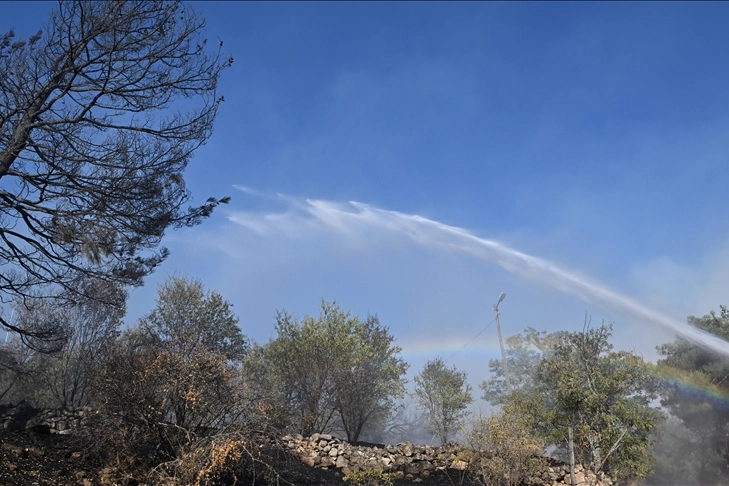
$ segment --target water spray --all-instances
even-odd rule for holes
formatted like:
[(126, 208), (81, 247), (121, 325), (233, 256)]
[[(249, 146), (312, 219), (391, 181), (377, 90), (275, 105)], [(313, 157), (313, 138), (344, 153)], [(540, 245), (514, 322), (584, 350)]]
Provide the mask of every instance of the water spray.
[(471, 254), (477, 258), (495, 263), (511, 273), (549, 285), (567, 294), (576, 296), (587, 302), (615, 310), (643, 322), (659, 326), (673, 332), (677, 335), (707, 349), (729, 356), (729, 343), (711, 334), (676, 319), (671, 318), (609, 288), (603, 284), (572, 273), (546, 260), (523, 253), (497, 242), (479, 237), (462, 228), (448, 225), (416, 215), (411, 215), (382, 209), (356, 202), (349, 203), (354, 212), (346, 210), (339, 205), (323, 201), (306, 200), (307, 211), (325, 223), (336, 228), (355, 231), (357, 226), (366, 223), (398, 231), (408, 236), (416, 242), (425, 246), (435, 246)]
[[(462, 228), (448, 225), (416, 215), (410, 215), (394, 211), (380, 209), (369, 205), (356, 202), (345, 204), (316, 200), (295, 201), (290, 198), (284, 198), (296, 211), (271, 216), (266, 214), (259, 222), (248, 213), (242, 217), (234, 216), (230, 219), (257, 232), (274, 229), (296, 237), (295, 229), (301, 227), (302, 213), (309, 223), (313, 221), (338, 233), (363, 238), (369, 237), (371, 229), (387, 230), (404, 235), (420, 245), (467, 253), (479, 259), (497, 264), (509, 272), (544, 284), (593, 304), (618, 311), (641, 322), (658, 326), (709, 350), (729, 356), (729, 343), (713, 335), (681, 321), (667, 316), (609, 288), (603, 284), (566, 270), (549, 261), (517, 251), (501, 243), (479, 237)], [(503, 300), (503, 293), (499, 300)]]

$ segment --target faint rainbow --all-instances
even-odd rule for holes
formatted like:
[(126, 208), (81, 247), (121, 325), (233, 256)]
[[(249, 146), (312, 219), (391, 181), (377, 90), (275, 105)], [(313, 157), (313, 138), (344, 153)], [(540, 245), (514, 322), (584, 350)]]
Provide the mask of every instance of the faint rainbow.
[(410, 343), (403, 343), (397, 344), (402, 347), (402, 354), (406, 356), (422, 356), (435, 358), (440, 357), (447, 361), (449, 357), (454, 357), (462, 355), (468, 355), (481, 354), (486, 358), (490, 358), (500, 353), (499, 343), (495, 338), (486, 342), (475, 343), (470, 343), (466, 346), (464, 346), (467, 342), (463, 340), (451, 339), (439, 339), (435, 340), (427, 340)]
[(704, 375), (698, 372), (690, 372), (666, 366), (655, 366), (651, 373), (660, 380), (662, 386), (672, 387), (691, 397), (704, 400), (713, 404), (729, 408), (729, 388), (721, 387), (714, 383)]
[[(660, 366), (652, 365), (650, 372), (660, 383), (664, 387), (672, 387), (693, 398), (703, 400), (712, 404), (729, 408), (729, 380), (726, 388), (717, 385), (700, 373), (686, 371), (666, 366)], [(452, 357), (464, 355), (471, 357), (475, 354), (479, 355), (484, 359), (499, 357), (500, 351), (498, 341), (494, 338), (484, 342), (471, 343), (465, 346), (466, 342), (461, 339), (439, 339), (432, 341), (422, 341), (409, 344), (403, 344), (403, 355), (409, 357), (442, 358), (447, 361)]]

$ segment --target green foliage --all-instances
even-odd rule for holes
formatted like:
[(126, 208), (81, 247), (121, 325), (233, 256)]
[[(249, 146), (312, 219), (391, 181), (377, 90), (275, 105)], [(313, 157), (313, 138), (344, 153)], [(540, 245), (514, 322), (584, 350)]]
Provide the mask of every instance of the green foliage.
[(441, 357), (426, 363), (423, 370), (414, 380), (416, 385), (414, 395), (419, 407), (427, 413), (428, 418), (429, 430), (438, 436), (442, 444), (447, 443), (450, 435), (459, 429), (468, 413), (465, 408), (473, 401), (471, 393), (471, 386), (466, 382), (467, 374), (463, 371), (458, 371), (455, 367), (447, 368)]
[(249, 410), (253, 410), (259, 417), (255, 420), (283, 431), (288, 426), (290, 415), (288, 402), (284, 394), (274, 366), (266, 355), (267, 349), (263, 346), (254, 343), (242, 362), (242, 376), (246, 390), (246, 399), (249, 404)]
[(349, 483), (355, 486), (393, 486), (394, 482), (393, 475), (378, 469), (369, 469), (362, 471), (355, 471), (348, 474), (342, 478), (344, 482)]
[[(704, 484), (726, 483), (729, 479), (727, 467), (729, 423), (729, 406), (726, 401), (714, 398), (729, 396), (729, 358), (679, 338), (674, 342), (661, 345), (657, 349), (663, 357), (658, 363), (659, 374), (664, 377), (661, 384), (662, 405), (668, 409), (672, 415), (679, 419), (682, 427), (666, 435), (674, 441), (668, 444), (665, 437), (656, 453), (667, 454), (684, 463), (689, 474), (686, 481)], [(688, 317), (689, 324), (724, 339), (729, 339), (729, 308), (721, 305), (719, 316), (713, 311), (703, 317)], [(660, 466), (671, 468), (677, 462), (660, 459)], [(665, 470), (658, 473), (665, 475)], [(697, 388), (703, 392), (696, 393)]]
[(537, 377), (540, 391), (545, 397), (546, 436), (555, 444), (566, 441), (566, 428), (571, 425), (574, 429), (575, 450), (578, 461), (589, 465), (595, 473), (603, 471), (618, 479), (643, 478), (650, 472), (652, 460), (650, 454), (651, 443), (650, 435), (662, 417), (661, 412), (649, 404), (657, 397), (651, 391), (653, 379), (642, 359), (631, 352), (622, 351), (614, 352), (609, 341), (612, 331), (612, 326), (603, 326), (561, 336), (550, 355), (540, 362)]
[(247, 351), (248, 342), (238, 326), (238, 319), (231, 310), (232, 305), (223, 299), (221, 295), (214, 291), (205, 293), (202, 283), (198, 280), (191, 280), (181, 277), (171, 276), (158, 289), (158, 296), (155, 309), (151, 313), (140, 320), (140, 327), (156, 346), (164, 348), (174, 354), (191, 357), (202, 348), (231, 360), (241, 360)]
[(654, 379), (647, 364), (632, 352), (613, 351), (609, 340), (612, 334), (612, 326), (603, 325), (595, 329), (587, 328), (581, 332), (540, 333), (530, 327), (525, 334), (508, 339), (511, 380), (515, 385), (511, 398), (506, 395), (500, 371), (500, 361), (494, 359), (489, 365), (498, 372), (495, 378), (481, 384), (485, 399), (497, 404), (506, 401), (517, 405), (532, 426), (548, 444), (554, 445), (564, 451), (568, 444), (568, 427), (573, 427), (576, 461), (586, 464), (595, 472), (602, 471), (617, 479), (643, 478), (650, 472), (652, 461), (651, 455), (652, 433), (664, 415), (650, 404), (656, 399)]
[[(525, 330), (525, 333), (512, 336), (506, 338), (506, 346), (507, 362), (512, 390), (530, 391), (536, 386), (535, 379), (537, 368), (542, 360), (566, 332), (561, 331), (549, 334), (530, 327)], [(484, 391), (482, 398), (493, 405), (502, 405), (508, 401), (507, 390), (501, 358), (489, 360), (490, 379), (482, 382), (479, 387)]]
[(400, 398), (404, 395), (405, 375), (409, 365), (399, 357), (402, 348), (393, 345), (394, 338), (385, 327), (380, 326), (376, 316), (368, 316), (364, 322), (357, 322), (347, 340), (344, 354), (339, 357), (339, 363), (334, 372), (334, 379), (337, 384), (334, 404), (345, 432), (349, 441), (357, 441), (366, 426), (380, 421), (387, 421), (395, 407), (393, 398)]
[(258, 369), (268, 366), (272, 373), (271, 380), (291, 409), (293, 426), (304, 435), (328, 430), (338, 418), (349, 441), (356, 441), (366, 425), (384, 417), (389, 417), (394, 406), (393, 399), (404, 394), (404, 378), (408, 365), (398, 356), (402, 349), (392, 344), (394, 340), (386, 327), (381, 326), (376, 316), (368, 316), (364, 321), (340, 309), (336, 302), (328, 303), (322, 300), (319, 318), (308, 316), (300, 321), (284, 311), (278, 313), (276, 328), (278, 336), (262, 349), (267, 365), (259, 362)]

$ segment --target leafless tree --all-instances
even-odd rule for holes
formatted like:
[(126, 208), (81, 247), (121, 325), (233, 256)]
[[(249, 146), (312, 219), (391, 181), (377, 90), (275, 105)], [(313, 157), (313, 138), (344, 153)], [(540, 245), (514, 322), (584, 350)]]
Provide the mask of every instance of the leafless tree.
[(17, 339), (11, 339), (7, 336), (0, 343), (0, 403), (16, 403), (25, 398), (24, 385), (33, 373), (33, 359), (36, 353), (31, 349), (24, 345)]
[[(37, 326), (48, 328), (47, 321), (53, 321), (64, 328), (61, 338), (62, 349), (55, 353), (36, 353), (34, 358), (33, 395), (37, 397), (46, 396), (43, 405), (55, 407), (70, 408), (89, 405), (91, 401), (91, 385), (104, 357), (119, 335), (125, 308), (126, 292), (114, 284), (100, 280), (84, 280), (78, 283), (75, 305), (68, 308), (57, 308), (44, 299), (26, 299), (16, 305), (17, 315), (16, 322), (25, 329), (31, 329)], [(105, 303), (114, 301), (115, 305), (109, 305)]]
[[(216, 89), (219, 73), (233, 62), (219, 51), (210, 53), (201, 34), (205, 20), (177, 1), (60, 1), (47, 24), (28, 40), (16, 40), (13, 30), (0, 37), (0, 239), (0, 305), (40, 296), (62, 306), (71, 303), (79, 274), (123, 285), (138, 285), (169, 253), (160, 243), (166, 229), (197, 224), (228, 198), (210, 198), (203, 206), (184, 208), (190, 197), (182, 175), (194, 151), (209, 138), (221, 98)], [(0, 315), (0, 325), (17, 332), (29, 343), (54, 337), (63, 330), (59, 326), (23, 328)]]

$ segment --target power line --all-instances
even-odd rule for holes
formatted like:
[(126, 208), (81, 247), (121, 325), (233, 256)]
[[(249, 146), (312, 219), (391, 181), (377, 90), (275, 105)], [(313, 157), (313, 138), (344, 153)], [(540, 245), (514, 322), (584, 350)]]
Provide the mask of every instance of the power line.
[(482, 334), (495, 322), (496, 322), (496, 319), (493, 319), (489, 324), (477, 334), (461, 347), (448, 357), (445, 361), (448, 361), (454, 356), (461, 351), (476, 339)]

